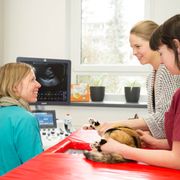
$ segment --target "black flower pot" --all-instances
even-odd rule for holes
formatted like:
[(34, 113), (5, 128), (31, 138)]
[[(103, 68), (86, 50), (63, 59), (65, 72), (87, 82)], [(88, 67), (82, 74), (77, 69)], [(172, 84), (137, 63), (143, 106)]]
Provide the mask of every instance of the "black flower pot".
[(126, 102), (130, 102), (137, 103), (139, 101), (140, 95), (140, 87), (124, 87), (125, 95)]
[(90, 93), (91, 101), (103, 101), (104, 99), (105, 91), (105, 87), (103, 86), (90, 86)]

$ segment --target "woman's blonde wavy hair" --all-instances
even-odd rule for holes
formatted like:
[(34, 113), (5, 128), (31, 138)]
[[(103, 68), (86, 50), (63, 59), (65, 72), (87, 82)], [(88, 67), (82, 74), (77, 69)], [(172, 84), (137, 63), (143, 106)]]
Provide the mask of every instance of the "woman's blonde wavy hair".
[(10, 97), (17, 99), (19, 98), (16, 94), (14, 90), (15, 86), (19, 85), (24, 78), (29, 74), (32, 69), (33, 71), (33, 67), (25, 63), (8, 63), (0, 67), (0, 98), (5, 96)]

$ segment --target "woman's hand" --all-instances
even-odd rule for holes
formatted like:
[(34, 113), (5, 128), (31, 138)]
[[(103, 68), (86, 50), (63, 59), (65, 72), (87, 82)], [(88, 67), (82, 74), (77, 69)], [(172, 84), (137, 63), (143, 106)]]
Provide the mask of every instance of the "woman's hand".
[[(111, 128), (112, 128), (113, 123), (108, 123), (104, 122), (106, 123), (101, 123), (100, 126), (99, 125), (96, 129), (99, 135), (102, 136), (105, 132), (107, 130)], [(95, 128), (92, 128), (92, 125), (88, 124), (84, 124), (82, 127), (82, 129), (87, 130), (92, 130)]]
[(126, 146), (128, 145), (122, 144), (119, 142), (111, 138), (108, 138), (106, 143), (101, 146), (101, 150), (104, 152), (112, 153), (116, 153), (121, 154), (121, 150), (124, 149), (125, 145)]
[(137, 132), (140, 136), (140, 138), (142, 142), (141, 144), (143, 148), (156, 148), (156, 143), (157, 139), (152, 136), (149, 132), (145, 131), (139, 129), (138, 131), (137, 129)]
[(106, 123), (101, 123), (100, 127), (98, 127), (98, 133), (101, 137), (105, 132), (106, 131), (111, 128), (113, 127), (113, 123), (109, 123), (105, 122)]
[(168, 144), (167, 139), (157, 139), (152, 136), (149, 132), (140, 130), (137, 130), (137, 132), (140, 136), (140, 138), (142, 142), (142, 147), (144, 147), (156, 149), (169, 149), (169, 145)]

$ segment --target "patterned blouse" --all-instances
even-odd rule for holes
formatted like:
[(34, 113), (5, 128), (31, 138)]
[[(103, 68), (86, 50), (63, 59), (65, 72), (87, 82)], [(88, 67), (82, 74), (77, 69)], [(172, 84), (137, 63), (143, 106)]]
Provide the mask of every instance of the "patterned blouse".
[(173, 95), (176, 90), (176, 89), (180, 87), (180, 75), (172, 75), (165, 66), (166, 65), (161, 64), (158, 69), (157, 71), (153, 70), (147, 79), (147, 85), (146, 83), (147, 88), (148, 98), (148, 103), (147, 105), (148, 109), (149, 117), (145, 118), (144, 119), (153, 136), (156, 138), (165, 138), (164, 121), (164, 115), (165, 113), (168, 109), (171, 103), (171, 100)]

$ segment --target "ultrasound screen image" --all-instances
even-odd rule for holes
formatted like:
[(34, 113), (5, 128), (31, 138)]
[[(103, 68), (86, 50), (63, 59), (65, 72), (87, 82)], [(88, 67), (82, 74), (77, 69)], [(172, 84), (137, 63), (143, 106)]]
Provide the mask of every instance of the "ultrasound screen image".
[(38, 96), (38, 100), (36, 104), (69, 104), (70, 102), (70, 88), (71, 68), (71, 64), (70, 60), (59, 60), (51, 59), (31, 58), (27, 58), (21, 57), (16, 59), (19, 62), (23, 62), (27, 63), (31, 65), (35, 68), (35, 72), (37, 81), (41, 84), (41, 88), (39, 89)]
[(57, 100), (66, 102), (68, 97), (67, 96), (67, 85), (68, 87), (67, 73), (66, 69), (67, 69), (66, 64), (44, 64), (40, 65), (38, 64), (34, 64), (34, 66), (36, 70), (36, 75), (37, 81), (41, 84), (41, 88), (39, 90), (39, 94), (38, 99), (41, 100), (45, 100), (52, 101)]
[(57, 67), (50, 66), (46, 66), (46, 67), (39, 68), (38, 66), (37, 71), (40, 71), (36, 74), (39, 74), (38, 79), (41, 85), (43, 85), (45, 87), (51, 87), (56, 86), (60, 84), (60, 79), (63, 78), (63, 74), (61, 77), (57, 77), (59, 76), (55, 74), (56, 72), (55, 68)]

